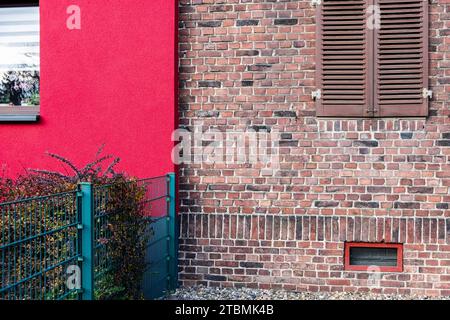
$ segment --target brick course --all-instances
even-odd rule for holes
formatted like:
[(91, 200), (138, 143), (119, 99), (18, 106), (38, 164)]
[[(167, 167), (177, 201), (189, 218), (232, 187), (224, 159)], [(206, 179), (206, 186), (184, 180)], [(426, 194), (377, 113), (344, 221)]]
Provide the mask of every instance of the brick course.
[[(311, 93), (315, 88), (315, 9), (309, 1), (284, 0), (180, 0), (179, 43), (180, 69), (180, 127), (191, 128), (195, 121), (202, 121), (203, 127), (233, 130), (280, 130), (282, 140), (280, 144), (281, 168), (272, 176), (262, 175), (261, 169), (247, 164), (193, 164), (180, 166), (180, 208), (182, 219), (180, 246), (180, 278), (184, 285), (200, 284), (224, 286), (240, 286), (318, 291), (363, 291), (450, 295), (449, 193), (450, 183), (450, 111), (448, 103), (450, 95), (450, 41), (446, 32), (450, 25), (450, 2), (443, 0), (434, 0), (430, 7), (430, 86), (434, 93), (428, 118), (408, 119), (317, 119)], [(404, 273), (384, 273), (378, 286), (369, 285), (369, 273), (343, 270), (344, 241), (393, 242), (404, 243)]]

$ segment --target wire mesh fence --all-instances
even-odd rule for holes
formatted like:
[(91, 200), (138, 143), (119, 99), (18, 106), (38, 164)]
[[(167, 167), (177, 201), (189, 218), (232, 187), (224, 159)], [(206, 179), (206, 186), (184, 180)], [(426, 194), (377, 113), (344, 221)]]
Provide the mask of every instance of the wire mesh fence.
[[(117, 184), (109, 185), (94, 186), (93, 191), (94, 231), (94, 285), (97, 296), (101, 295), (101, 291), (108, 283), (112, 281), (113, 274), (110, 272), (113, 270), (110, 244), (112, 235), (111, 223), (117, 213), (117, 207), (111, 199), (125, 197), (130, 191), (130, 184), (125, 185)], [(152, 225), (156, 219), (168, 216), (168, 201), (169, 193), (167, 176), (162, 176), (135, 181), (132, 186), (141, 194), (138, 206), (132, 212), (138, 212), (144, 217), (140, 222), (145, 225), (148, 242), (151, 242), (154, 236), (154, 229)]]
[(72, 299), (77, 298), (77, 290), (68, 288), (66, 284), (65, 272), (70, 265), (78, 265), (81, 256), (79, 230), (80, 219), (78, 207), (79, 203), (77, 192), (73, 191), (44, 197), (40, 197), (0, 204), (0, 252), (1, 258), (0, 271), (0, 299), (14, 299), (19, 300), (34, 299), (43, 300)]
[[(110, 185), (89, 186), (87, 195), (81, 185), (79, 190), (0, 204), (0, 300), (51, 300), (74, 299), (95, 299), (97, 295), (101, 297), (102, 283), (110, 281), (112, 266), (110, 242), (113, 232), (111, 228), (111, 220), (118, 210), (114, 199), (120, 198), (123, 187), (119, 183)], [(176, 268), (175, 201), (174, 175), (165, 176), (133, 181), (133, 186), (139, 190), (141, 198), (135, 211), (143, 214), (148, 241), (146, 248), (146, 266), (142, 287), (145, 297), (156, 297), (175, 286)], [(69, 283), (71, 275), (76, 273), (78, 267), (82, 280)], [(91, 285), (86, 279), (92, 274)], [(162, 267), (158, 265), (161, 261), (167, 261)], [(155, 285), (155, 276), (161, 284)]]

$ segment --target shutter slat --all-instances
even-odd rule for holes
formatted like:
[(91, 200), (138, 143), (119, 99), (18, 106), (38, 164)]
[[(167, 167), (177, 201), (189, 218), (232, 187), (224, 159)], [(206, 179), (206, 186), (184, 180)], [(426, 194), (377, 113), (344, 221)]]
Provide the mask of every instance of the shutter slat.
[[(418, 88), (414, 89), (401, 89), (400, 90), (396, 89), (386, 89), (382, 90), (384, 96), (385, 95), (388, 99), (393, 98), (388, 96), (392, 95), (396, 95), (403, 94), (409, 95), (407, 94), (415, 95), (419, 95), (419, 99), (421, 98), (421, 94), (422, 94), (421, 90)], [(416, 98), (418, 97), (413, 97)]]
[(388, 48), (390, 49), (383, 48), (379, 48), (379, 53), (381, 56), (382, 57), (384, 55), (394, 54), (409, 53), (418, 53), (420, 54), (423, 53), (419, 50), (414, 50), (400, 49), (396, 49)]
[(355, 9), (359, 10), (363, 9), (363, 5), (359, 4), (360, 5), (357, 4), (353, 5), (348, 5), (343, 8), (342, 6), (337, 6), (327, 5), (324, 10), (324, 12), (337, 12), (341, 10), (355, 10)]
[(406, 89), (411, 90), (411, 85), (407, 84), (400, 84), (402, 85), (394, 84), (387, 84), (380, 86), (379, 90), (395, 90)]
[(350, 35), (346, 34), (348, 35), (329, 35), (326, 37), (330, 40), (344, 40), (355, 39), (362, 40), (364, 39), (364, 35), (363, 34), (355, 35)]
[(421, 8), (420, 5), (416, 7), (413, 7), (415, 6), (402, 8), (395, 7), (395, 9), (385, 9), (387, 13), (391, 14), (402, 13), (406, 13), (408, 14), (414, 12), (420, 12)]
[(409, 79), (393, 80), (385, 79), (387, 80), (383, 81), (383, 85), (394, 84), (416, 84), (421, 87), (422, 81), (421, 79)]
[[(398, 109), (398, 104), (407, 105), (411, 104), (415, 104), (420, 103), (421, 100), (420, 99), (412, 100), (393, 100), (393, 99), (388, 101), (382, 100), (381, 99), (379, 103), (380, 107), (383, 107), (383, 105), (388, 105), (391, 107), (389, 108), (397, 109), (397, 111), (395, 112), (401, 113), (404, 111), (400, 109)], [(391, 110), (390, 113), (392, 112)]]
[(347, 36), (354, 35), (364, 35), (364, 34), (363, 30), (347, 30), (343, 31), (335, 30), (328, 30), (323, 33), (323, 34), (327, 36), (332, 35), (349, 35)]
[(329, 92), (333, 92), (333, 88), (334, 90), (336, 88), (341, 90), (354, 89), (359, 89), (363, 90), (364, 88), (364, 86), (358, 85), (338, 84), (333, 84), (335, 85), (331, 86), (324, 85), (324, 89), (325, 88), (329, 90)]
[(397, 34), (386, 34), (380, 35), (380, 39), (395, 39), (399, 40), (404, 39), (415, 38), (418, 36), (414, 34), (409, 33), (411, 32), (409, 31), (401, 35)]
[[(342, 67), (343, 66), (335, 65), (330, 64), (332, 65), (326, 65), (325, 64), (324, 69), (332, 71), (337, 70), (343, 70)], [(360, 70), (363, 69), (361, 65), (346, 65), (345, 68), (345, 70), (352, 70), (356, 69)]]
[(330, 19), (326, 22), (333, 20), (333, 16), (336, 17), (340, 17), (344, 19), (355, 20), (359, 20), (356, 18), (361, 18), (364, 16), (361, 12), (362, 7), (358, 8), (355, 9), (357, 10), (329, 10), (327, 7), (324, 11), (324, 16)]
[[(328, 105), (339, 105), (346, 106), (344, 105), (351, 106), (355, 106), (357, 105), (359, 107), (365, 104), (364, 100), (354, 101), (349, 101), (346, 97), (345, 100), (338, 100), (330, 99), (329, 103), (328, 101), (327, 104)], [(341, 116), (345, 116), (345, 114), (340, 114)]]
[(422, 53), (416, 50), (411, 51), (407, 52), (397, 52), (382, 50), (383, 51), (380, 50), (379, 54), (379, 58), (382, 60), (402, 60), (400, 59), (409, 60), (421, 59), (422, 57)]
[(364, 3), (364, 1), (363, 0), (359, 0), (345, 1), (340, 0), (338, 1), (324, 1), (323, 5), (325, 8), (329, 6), (337, 6), (340, 8), (345, 8), (346, 6), (355, 5), (363, 5)]
[[(418, 35), (414, 35), (414, 38), (402, 39), (396, 38), (398, 39), (388, 39), (381, 37), (380, 38), (384, 44), (410, 44), (412, 45), (419, 44), (420, 46), (421, 42), (421, 37), (418, 37)], [(384, 47), (386, 47), (385, 45)]]
[(421, 99), (421, 94), (411, 95), (393, 94), (393, 96), (389, 96), (393, 93), (385, 93), (383, 98), (381, 99), (384, 100), (395, 100), (412, 99)]
[[(330, 65), (331, 66), (342, 64), (344, 65), (348, 65), (348, 61), (342, 60), (325, 60), (323, 63), (324, 66)], [(356, 67), (358, 67), (358, 65), (364, 65), (364, 61), (362, 60), (357, 60), (353, 62), (353, 65)]]
[(420, 11), (408, 10), (409, 9), (404, 9), (399, 13), (401, 14), (396, 14), (400, 12), (394, 12), (389, 10), (385, 10), (385, 15), (381, 17), (381, 20), (396, 19), (400, 19), (400, 21), (420, 21), (421, 19), (419, 15)]
[(378, 0), (378, 4), (385, 5), (391, 5), (395, 4), (404, 5), (407, 3), (416, 4), (421, 1), (407, 0)]
[[(347, 25), (338, 26), (334, 25), (330, 26), (331, 25), (324, 25), (323, 28), (323, 30), (327, 31), (344, 30), (348, 30), (349, 28), (349, 26)], [(362, 28), (355, 28), (355, 25), (352, 25), (351, 28), (353, 28), (359, 31), (361, 31), (364, 29)]]
[(386, 67), (381, 66), (380, 68), (379, 66), (379, 72), (380, 76), (386, 75), (401, 75), (406, 74), (411, 75), (411, 78), (420, 78), (422, 69), (412, 68), (414, 67), (408, 66), (410, 67), (405, 70), (406, 69), (399, 69), (398, 70), (399, 66), (394, 66), (394, 69), (393, 67), (385, 66)]
[(338, 95), (343, 93), (344, 92), (348, 94), (362, 94), (363, 92), (363, 90), (350, 90), (346, 91), (342, 90), (332, 91), (334, 90), (328, 90), (327, 94), (328, 93), (330, 95)]
[(393, 29), (398, 30), (399, 26), (400, 27), (403, 29), (420, 29), (420, 22), (415, 23), (413, 22), (403, 23), (405, 24), (399, 25), (402, 23), (398, 22), (394, 22), (390, 21), (390, 23), (385, 23), (383, 29)]
[(398, 36), (402, 36), (410, 34), (412, 31), (416, 30), (420, 31), (420, 28), (405, 28), (401, 30), (395, 29), (397, 30), (393, 30), (385, 28), (384, 29), (379, 31), (379, 34), (384, 35), (388, 35), (388, 34), (392, 35), (393, 34)]
[(325, 47), (329, 46), (333, 46), (337, 44), (344, 45), (363, 45), (362, 41), (358, 40), (346, 39), (331, 39), (328, 41), (324, 41), (323, 43)]
[(412, 64), (417, 65), (417, 63), (421, 63), (422, 60), (420, 59), (406, 59), (399, 58), (395, 59), (385, 59), (381, 60), (381, 64), (384, 65), (388, 65), (389, 68), (391, 68), (390, 64), (394, 64), (398, 67), (402, 67), (398, 64), (401, 63), (402, 65), (409, 64), (407, 65)]

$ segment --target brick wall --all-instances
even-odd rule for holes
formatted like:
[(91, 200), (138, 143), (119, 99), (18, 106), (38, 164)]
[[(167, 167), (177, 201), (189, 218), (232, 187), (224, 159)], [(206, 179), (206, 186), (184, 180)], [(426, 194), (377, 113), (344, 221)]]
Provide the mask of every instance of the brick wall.
[[(428, 119), (318, 119), (310, 93), (315, 89), (315, 9), (308, 1), (284, 0), (180, 0), (179, 44), (180, 64), (180, 126), (188, 128), (200, 120), (205, 128), (236, 130), (251, 128), (276, 129), (282, 133), (280, 170), (271, 176), (262, 175), (260, 168), (248, 164), (238, 165), (192, 164), (180, 166), (180, 190), (182, 223), (180, 245), (180, 278), (184, 285), (202, 284), (318, 291), (338, 290), (444, 295), (450, 295), (450, 195), (450, 111), (448, 103), (450, 94), (450, 3), (446, 0), (434, 0), (430, 7), (430, 83), (434, 94)], [(366, 272), (343, 271), (344, 241), (389, 242), (404, 242), (404, 273), (383, 273), (377, 286), (369, 283), (370, 274)]]

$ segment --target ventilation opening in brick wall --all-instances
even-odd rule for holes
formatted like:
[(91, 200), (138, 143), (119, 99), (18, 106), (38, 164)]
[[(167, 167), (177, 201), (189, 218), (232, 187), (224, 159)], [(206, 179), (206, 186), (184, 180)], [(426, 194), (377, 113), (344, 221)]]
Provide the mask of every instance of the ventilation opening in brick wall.
[(353, 271), (390, 272), (402, 272), (403, 268), (403, 244), (369, 243), (352, 243), (350, 242), (345, 244), (345, 270)]

